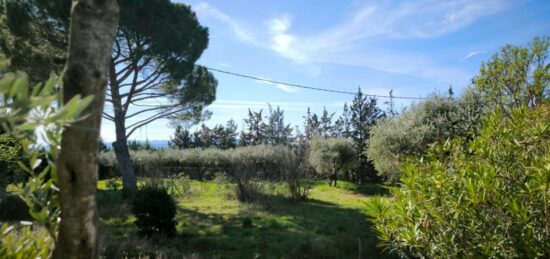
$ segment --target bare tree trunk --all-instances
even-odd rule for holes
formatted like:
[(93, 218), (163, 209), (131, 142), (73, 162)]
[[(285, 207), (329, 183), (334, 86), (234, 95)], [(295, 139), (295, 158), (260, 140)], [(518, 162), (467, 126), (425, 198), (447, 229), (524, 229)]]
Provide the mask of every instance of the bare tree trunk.
[(109, 74), (110, 78), (110, 87), (112, 100), (114, 111), (114, 119), (116, 136), (116, 140), (113, 146), (117, 161), (119, 170), (121, 174), (123, 185), (123, 193), (125, 197), (130, 197), (134, 195), (137, 190), (137, 183), (134, 170), (128, 148), (126, 133), (125, 116), (120, 95), (118, 81), (117, 83), (115, 61), (111, 57), (110, 62), (110, 70)]
[(98, 258), (98, 241), (96, 201), (95, 197), (98, 166), (97, 161), (100, 129), (111, 50), (118, 21), (119, 8), (116, 0), (72, 0), (69, 54), (63, 77), (64, 88), (63, 92), (65, 102), (78, 94), (84, 96), (95, 95), (94, 99), (90, 106), (83, 112), (89, 116), (72, 126), (65, 129), (62, 135), (61, 150), (57, 161), (58, 173), (58, 182), (60, 190), (61, 218), (60, 227), (56, 245), (53, 254), (53, 258)]

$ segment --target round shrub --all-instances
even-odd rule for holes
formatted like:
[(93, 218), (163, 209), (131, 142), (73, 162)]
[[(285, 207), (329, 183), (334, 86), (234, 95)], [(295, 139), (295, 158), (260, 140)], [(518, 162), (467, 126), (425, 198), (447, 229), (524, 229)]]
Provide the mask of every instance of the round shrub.
[(176, 205), (172, 197), (164, 189), (150, 188), (146, 188), (138, 192), (134, 198), (132, 206), (132, 211), (135, 215), (137, 219), (136, 224), (138, 226), (140, 235), (150, 236), (156, 233), (172, 236), (176, 233), (175, 223)]

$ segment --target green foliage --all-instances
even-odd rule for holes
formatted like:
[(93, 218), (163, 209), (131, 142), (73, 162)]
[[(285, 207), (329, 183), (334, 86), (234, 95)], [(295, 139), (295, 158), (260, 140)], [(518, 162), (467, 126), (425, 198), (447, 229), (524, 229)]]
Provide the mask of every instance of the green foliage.
[[(18, 183), (24, 181), (25, 179), (23, 170), (19, 167), (19, 163), (24, 162), (25, 158), (26, 160), (24, 149), (21, 143), (14, 137), (8, 134), (0, 134), (0, 199), (6, 190), (7, 184)], [(4, 131), (0, 128), (0, 133)]]
[(68, 19), (69, 8), (64, 8), (60, 6), (61, 3), (68, 7), (70, 5), (70, 1), (63, 0), (59, 1), (41, 0), (0, 0), (0, 50), (6, 54), (11, 60), (10, 66), (10, 70), (14, 71), (21, 70), (27, 72), (31, 77), (31, 82), (40, 82), (48, 79), (52, 70), (58, 73), (60, 73), (65, 63), (68, 41), (67, 24), (58, 24), (57, 17), (64, 14)]
[(148, 140), (147, 140), (144, 142), (139, 141), (135, 140), (129, 140), (127, 144), (130, 151), (131, 150), (137, 151), (141, 150), (152, 151), (156, 149), (151, 145), (150, 144)]
[[(194, 179), (209, 179), (213, 178), (215, 173), (221, 172), (231, 176), (236, 176), (239, 174), (245, 174), (251, 177), (258, 177), (266, 179), (284, 179), (286, 172), (295, 171), (287, 166), (295, 163), (284, 164), (283, 162), (295, 156), (289, 147), (277, 146), (260, 145), (256, 146), (250, 146), (224, 150), (209, 148), (211, 149), (187, 149), (183, 150), (169, 149), (164, 149), (153, 151), (140, 150), (130, 152), (137, 176), (172, 176), (177, 175), (183, 172)], [(102, 169), (101, 175), (112, 176), (116, 175), (117, 165), (114, 151), (100, 153), (99, 158), (99, 162)]]
[(472, 90), (468, 90), (460, 99), (455, 100), (435, 95), (427, 100), (415, 105), (398, 116), (389, 117), (380, 121), (372, 129), (368, 148), (366, 152), (368, 156), (373, 162), (376, 169), (383, 178), (390, 183), (397, 183), (402, 173), (398, 169), (401, 164), (407, 157), (424, 154), (431, 144), (444, 141), (454, 137), (470, 137), (478, 133), (485, 110), (478, 94)]
[(134, 198), (132, 206), (132, 211), (138, 220), (134, 223), (138, 226), (140, 234), (147, 236), (150, 236), (154, 234), (161, 234), (169, 236), (173, 236), (176, 232), (175, 223), (176, 205), (173, 199), (166, 190), (155, 188), (146, 188), (138, 191)]
[(543, 104), (550, 96), (550, 65), (547, 61), (548, 53), (548, 48), (550, 44), (550, 36), (539, 38), (534, 38), (532, 42), (526, 47), (521, 47), (510, 45), (503, 46), (499, 53), (495, 54), (491, 59), (483, 63), (480, 69), (479, 75), (474, 78), (473, 82), (476, 88), (482, 92), (486, 101), (491, 107), (500, 108), (506, 113), (515, 107), (520, 107), (525, 106), (532, 107)]
[(52, 237), (42, 230), (32, 226), (8, 226), (7, 224), (3, 224), (0, 228), (0, 258), (11, 259), (42, 258), (48, 258), (50, 253), (53, 249), (52, 245)]
[(392, 188), (394, 198), (388, 201), (379, 199), (373, 200), (368, 207), (383, 246), (405, 257), (450, 258), (550, 258), (550, 220), (548, 216), (550, 191), (550, 107), (546, 106), (532, 110), (521, 108), (513, 110), (509, 119), (500, 112), (496, 112), (489, 117), (480, 135), (471, 140), (459, 138), (434, 146), (424, 157), (408, 161), (402, 169), (401, 188)]
[[(58, 92), (59, 87), (58, 80), (52, 76), (45, 84), (38, 84), (30, 88), (27, 75), (23, 72), (18, 73), (5, 73), (0, 80), (0, 126), (7, 132), (19, 140), (25, 153), (29, 155), (27, 163), (18, 163), (22, 170), (31, 175), (20, 195), (27, 204), (30, 214), (36, 222), (40, 224), (49, 234), (55, 240), (60, 213), (58, 195), (58, 190), (56, 186), (57, 174), (55, 160), (58, 154), (61, 141), (61, 135), (63, 127), (69, 127), (80, 118), (82, 113), (92, 100), (93, 96), (82, 98), (78, 95), (64, 103), (62, 97)], [(43, 140), (50, 146), (46, 155), (36, 152), (30, 152), (29, 148), (36, 143), (34, 132), (41, 125), (44, 129)], [(33, 247), (42, 248), (43, 239), (32, 239), (23, 245)], [(28, 251), (15, 251), (14, 258), (24, 257)], [(3, 250), (19, 244), (2, 243)], [(20, 240), (15, 238), (9, 238), (6, 240)], [(41, 254), (40, 250), (35, 252)]]
[(353, 142), (356, 149), (357, 169), (354, 173), (353, 177), (355, 181), (374, 183), (379, 182), (380, 180), (370, 159), (367, 155), (366, 151), (369, 146), (371, 133), (372, 128), (378, 123), (378, 121), (386, 117), (385, 113), (377, 106), (377, 99), (363, 94), (360, 88), (358, 91), (352, 103), (349, 107), (347, 114), (343, 114), (341, 118), (349, 118), (349, 121), (343, 121), (342, 123), (346, 133), (343, 137), (350, 138)]
[(338, 175), (344, 173), (344, 171), (352, 169), (356, 164), (356, 153), (355, 149), (350, 141), (344, 138), (330, 138), (326, 139), (322, 137), (314, 137), (310, 144), (309, 161), (321, 176), (330, 178), (330, 183), (337, 184)]

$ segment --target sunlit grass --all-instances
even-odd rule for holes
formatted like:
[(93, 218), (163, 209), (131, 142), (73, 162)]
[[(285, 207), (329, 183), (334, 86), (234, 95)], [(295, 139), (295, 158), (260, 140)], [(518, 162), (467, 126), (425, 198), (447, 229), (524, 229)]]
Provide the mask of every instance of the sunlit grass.
[(375, 236), (371, 231), (364, 209), (364, 204), (370, 197), (360, 193), (357, 186), (344, 182), (340, 183), (339, 188), (330, 187), (323, 183), (316, 183), (307, 201), (294, 202), (286, 198), (284, 184), (265, 184), (266, 193), (272, 196), (272, 205), (268, 208), (259, 204), (246, 204), (238, 202), (234, 196), (231, 184), (192, 181), (189, 191), (175, 197), (177, 204), (177, 226), (178, 234), (173, 238), (155, 237), (147, 239), (137, 237), (137, 229), (132, 222), (136, 219), (130, 214), (130, 208), (122, 198), (120, 191), (110, 190), (106, 181), (99, 181), (98, 186), (99, 209), (104, 228), (103, 247), (102, 252), (106, 257), (115, 256), (160, 255), (170, 257), (195, 256), (209, 258), (213, 257), (232, 258), (357, 258), (360, 248), (364, 257), (380, 254)]

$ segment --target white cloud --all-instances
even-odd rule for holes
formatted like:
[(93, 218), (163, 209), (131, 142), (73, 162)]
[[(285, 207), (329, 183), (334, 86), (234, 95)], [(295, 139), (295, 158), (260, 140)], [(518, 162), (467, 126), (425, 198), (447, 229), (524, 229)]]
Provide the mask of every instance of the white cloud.
[(477, 55), (485, 53), (485, 51), (474, 51), (467, 53), (467, 54), (459, 59), (459, 61), (464, 61), (468, 59)]
[(255, 37), (253, 33), (240, 23), (238, 22), (228, 15), (222, 12), (218, 9), (212, 6), (207, 3), (202, 2), (192, 7), (199, 16), (210, 17), (220, 21), (229, 27), (239, 40), (255, 45), (259, 45), (258, 41)]
[(266, 28), (265, 32), (252, 32), (243, 25), (214, 7), (205, 3), (200, 4), (195, 8), (199, 14), (215, 18), (228, 26), (238, 39), (259, 48), (268, 49), (298, 64), (340, 64), (362, 66), (386, 72), (416, 76), (430, 79), (461, 80), (465, 82), (470, 75), (458, 68), (445, 67), (438, 63), (437, 56), (423, 55), (395, 50), (383, 45), (386, 40), (415, 39), (433, 39), (463, 29), (484, 17), (501, 11), (512, 5), (516, 1), (496, 0), (460, 0), (454, 1), (422, 0), (401, 2), (385, 1), (377, 1), (359, 6), (341, 22), (324, 30), (307, 35), (300, 35), (292, 32), (293, 20), (289, 14), (283, 14), (268, 20), (264, 24)]
[[(294, 93), (298, 91), (299, 90), (295, 87), (283, 84), (278, 83), (268, 82), (259, 80), (255, 80), (260, 83), (265, 84), (276, 87), (277, 88), (286, 92), (290, 93)], [(267, 78), (263, 78), (261, 79), (265, 79)], [(269, 80), (268, 78), (267, 80)]]

